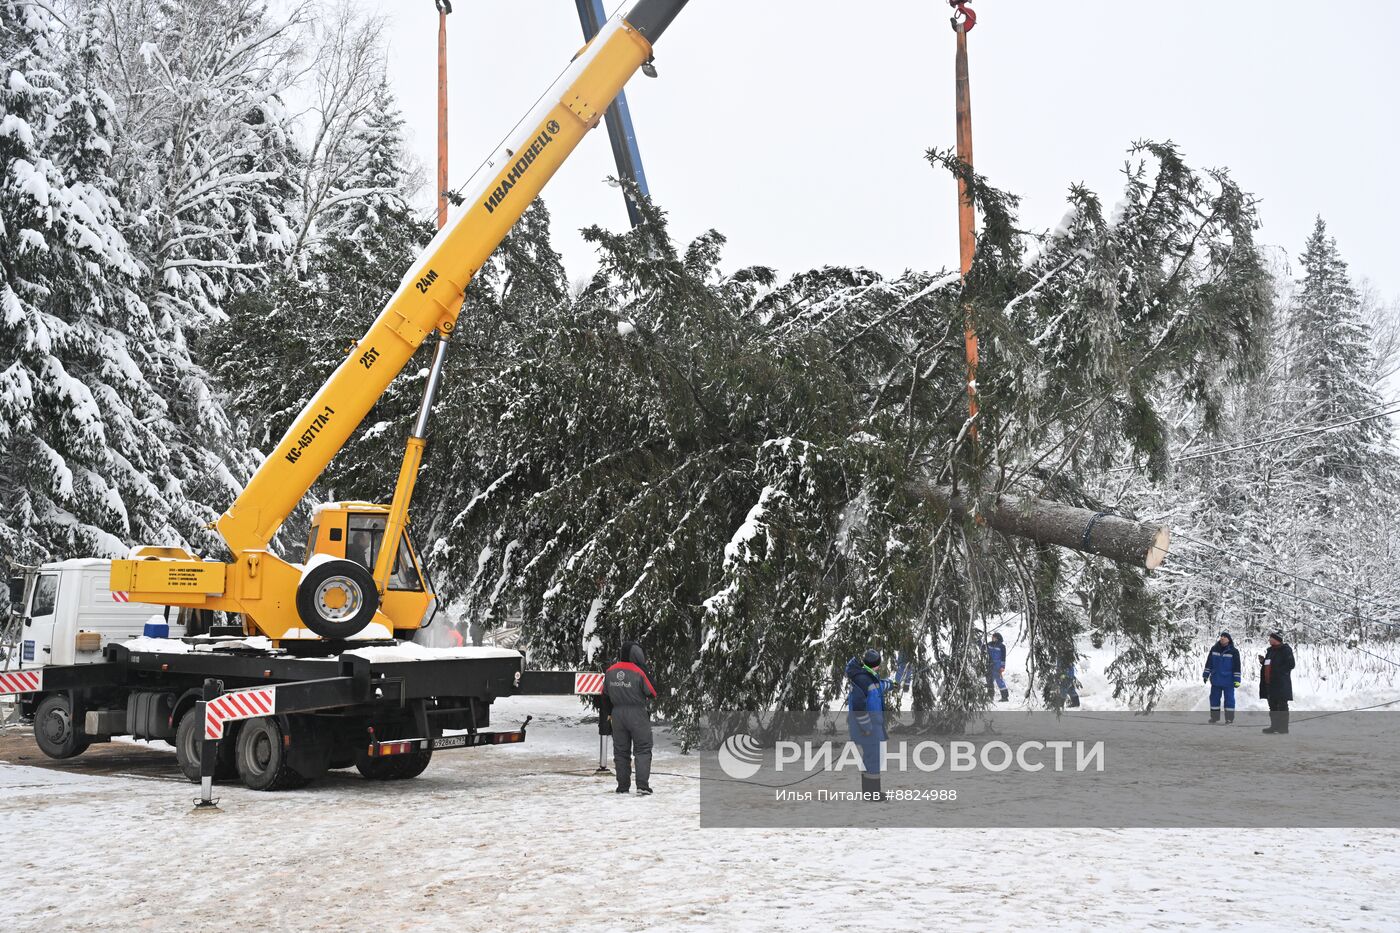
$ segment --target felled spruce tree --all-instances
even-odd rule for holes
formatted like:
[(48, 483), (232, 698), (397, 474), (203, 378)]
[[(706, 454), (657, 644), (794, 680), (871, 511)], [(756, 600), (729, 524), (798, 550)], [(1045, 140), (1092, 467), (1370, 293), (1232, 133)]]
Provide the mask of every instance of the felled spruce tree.
[[(1035, 494), (1100, 508), (1082, 480), (1128, 447), (1158, 468), (1166, 462), (1155, 391), (1176, 384), (1207, 407), (1258, 358), (1254, 334), (1268, 306), (1250, 201), (1224, 174), (1192, 172), (1171, 146), (1144, 144), (1131, 152), (1124, 201), (1107, 217), (1090, 191), (1073, 189), (1070, 213), (1055, 234), (1035, 238), (1017, 230), (1014, 199), (969, 176), (985, 221), (974, 270), (964, 289), (955, 275), (910, 273), (889, 280), (865, 269), (823, 268), (781, 282), (765, 267), (720, 272), (721, 237), (712, 231), (682, 249), (669, 240), (664, 214), (648, 204), (645, 225), (624, 234), (589, 229), (601, 265), (579, 294), (535, 305), (515, 326), (482, 330), (452, 464), (476, 486), (440, 531), (436, 569), (463, 607), (488, 625), (520, 603), (537, 661), (600, 664), (623, 636), (642, 638), (670, 691), (663, 703), (682, 719), (708, 708), (816, 708), (840, 691), (839, 665), (867, 643), (905, 652), (917, 665), (916, 703), (958, 711), (976, 708), (982, 697), (981, 625), (993, 613), (1024, 612), (1031, 640), (1031, 671), (1052, 703), (1081, 629), (1120, 635), (1126, 647), (1111, 674), (1120, 688), (1150, 702), (1173, 649), (1174, 632), (1143, 573), (999, 537), (977, 522), (932, 508), (911, 486), (936, 481), (980, 494)], [(967, 425), (962, 329), (968, 307), (984, 336), (977, 443)], [(933, 162), (963, 172), (948, 156), (932, 154)]]

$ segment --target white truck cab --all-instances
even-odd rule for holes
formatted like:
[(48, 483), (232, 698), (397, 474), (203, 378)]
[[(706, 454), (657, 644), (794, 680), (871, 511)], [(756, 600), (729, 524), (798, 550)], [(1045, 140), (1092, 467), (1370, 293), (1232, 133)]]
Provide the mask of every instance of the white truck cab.
[(113, 593), (109, 588), (110, 561), (102, 559), (73, 559), (43, 565), (25, 577), (19, 604), (20, 619), (15, 655), (10, 659), (9, 670), (22, 670), (54, 665), (71, 665), (100, 662), (103, 658), (103, 648), (110, 642), (119, 642), (142, 635), (147, 621), (163, 612), (161, 607), (127, 601), (124, 593)]

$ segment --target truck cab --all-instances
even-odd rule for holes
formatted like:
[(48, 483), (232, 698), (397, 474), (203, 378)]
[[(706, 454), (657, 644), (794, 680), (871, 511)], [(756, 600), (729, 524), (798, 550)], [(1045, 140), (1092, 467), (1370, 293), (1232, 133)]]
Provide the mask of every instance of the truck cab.
[(104, 646), (143, 635), (145, 622), (162, 613), (163, 608), (129, 601), (127, 594), (109, 590), (110, 561), (103, 559), (76, 559), (46, 564), (11, 583), (11, 611), (19, 616), (9, 670), (35, 669), (50, 665), (75, 665), (101, 662)]

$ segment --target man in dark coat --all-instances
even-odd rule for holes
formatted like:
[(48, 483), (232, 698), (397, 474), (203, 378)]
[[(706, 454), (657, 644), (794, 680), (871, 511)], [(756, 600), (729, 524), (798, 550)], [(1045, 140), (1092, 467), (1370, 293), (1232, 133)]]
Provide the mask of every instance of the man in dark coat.
[(1261, 665), (1260, 682), (1260, 698), (1268, 700), (1271, 725), (1261, 731), (1266, 734), (1287, 734), (1289, 730), (1289, 703), (1292, 699), (1291, 673), (1295, 666), (1294, 654), (1290, 646), (1285, 643), (1281, 632), (1276, 631), (1269, 634), (1269, 647), (1264, 655), (1258, 656)]
[(1235, 716), (1235, 689), (1241, 685), (1242, 667), (1240, 655), (1229, 632), (1222, 631), (1217, 642), (1211, 646), (1206, 657), (1203, 678), (1205, 682), (1210, 684), (1210, 724), (1217, 724), (1220, 720), (1223, 700), (1225, 724), (1233, 723)]
[(657, 697), (657, 691), (651, 680), (642, 648), (633, 641), (625, 641), (619, 653), (619, 661), (606, 670), (601, 714), (611, 720), (618, 794), (625, 794), (631, 791), (632, 764), (635, 759), (637, 792), (640, 796), (653, 793), (649, 783), (653, 746), (653, 736), (647, 702)]

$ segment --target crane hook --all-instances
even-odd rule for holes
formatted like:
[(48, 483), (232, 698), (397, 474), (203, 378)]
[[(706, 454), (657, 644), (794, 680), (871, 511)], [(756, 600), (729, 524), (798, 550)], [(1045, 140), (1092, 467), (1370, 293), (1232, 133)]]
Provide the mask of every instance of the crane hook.
[(967, 0), (949, 0), (950, 5), (955, 9), (955, 13), (951, 20), (952, 28), (956, 31), (960, 29), (964, 32), (969, 32), (975, 27), (977, 20), (976, 12), (966, 6)]

